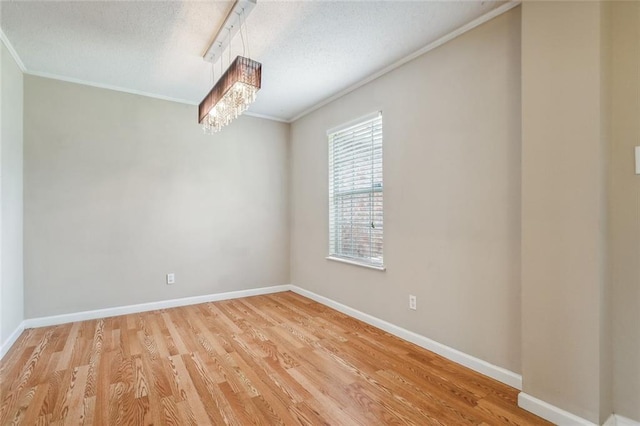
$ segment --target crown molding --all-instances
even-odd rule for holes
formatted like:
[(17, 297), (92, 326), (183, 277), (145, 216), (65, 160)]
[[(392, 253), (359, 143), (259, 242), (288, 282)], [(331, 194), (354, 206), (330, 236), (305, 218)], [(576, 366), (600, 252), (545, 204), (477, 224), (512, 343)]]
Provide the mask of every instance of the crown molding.
[(266, 119), (273, 121), (275, 121), (289, 124), (291, 121), (284, 118), (274, 116), (246, 111), (242, 114), (249, 116), (257, 118)]
[(24, 74), (45, 78), (57, 80), (88, 86), (105, 89), (137, 95), (163, 100), (192, 105), (198, 105), (195, 102), (184, 99), (170, 97), (142, 91), (112, 85), (93, 82), (75, 78), (58, 75), (56, 74), (26, 70)]
[[(44, 78), (52, 79), (82, 85), (121, 92), (141, 96), (162, 100), (184, 104), (188, 105), (197, 106), (199, 103), (183, 99), (170, 97), (142, 91), (105, 84), (97, 83), (79, 79), (62, 76), (54, 74), (39, 72), (33, 72), (28, 70), (23, 72), (28, 75)], [(291, 122), (283, 118), (245, 111), (243, 115), (264, 119), (286, 123), (290, 123)]]
[[(320, 108), (334, 101), (405, 64), (430, 51), (500, 15), (520, 5), (522, 0), (511, 0), (479, 17), (467, 24), (457, 29), (373, 74), (341, 91), (317, 103), (291, 118), (285, 118), (246, 111), (244, 114), (253, 117), (286, 123), (292, 123)], [(30, 75), (111, 90), (189, 105), (198, 105), (198, 103), (184, 99), (170, 97), (142, 91), (88, 81), (49, 73), (33, 71), (27, 69), (1, 28), (0, 29), (0, 38), (7, 48), (23, 73)]]
[[(170, 97), (142, 91), (111, 85), (92, 82), (80, 79), (73, 78), (42, 72), (33, 72), (28, 70), (22, 72), (29, 75), (77, 84), (104, 89), (141, 96), (162, 100), (184, 104), (188, 105), (197, 106), (199, 103), (183, 99)], [(286, 123), (291, 123), (288, 120), (278, 117), (255, 113), (246, 111), (242, 114), (248, 116)]]
[(520, 5), (522, 0), (512, 0), (492, 10), (470, 22), (416, 51), (356, 83), (337, 93), (317, 103), (290, 119), (289, 122), (294, 122), (316, 110), (344, 96), (369, 83), (432, 50), (446, 43), (496, 17)]
[(7, 49), (18, 66), (23, 73), (26, 73), (26, 68), (23, 62), (19, 56), (11, 43), (4, 32), (0, 26), (0, 39), (4, 44)]

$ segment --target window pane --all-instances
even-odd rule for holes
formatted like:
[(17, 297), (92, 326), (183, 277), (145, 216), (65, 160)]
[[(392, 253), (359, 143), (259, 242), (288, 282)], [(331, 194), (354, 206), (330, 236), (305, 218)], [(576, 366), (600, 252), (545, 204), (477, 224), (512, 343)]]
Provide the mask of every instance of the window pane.
[(329, 135), (329, 151), (330, 255), (342, 256), (378, 265), (383, 264), (383, 187), (382, 164), (382, 118), (380, 114), (373, 118), (369, 118), (348, 128)]

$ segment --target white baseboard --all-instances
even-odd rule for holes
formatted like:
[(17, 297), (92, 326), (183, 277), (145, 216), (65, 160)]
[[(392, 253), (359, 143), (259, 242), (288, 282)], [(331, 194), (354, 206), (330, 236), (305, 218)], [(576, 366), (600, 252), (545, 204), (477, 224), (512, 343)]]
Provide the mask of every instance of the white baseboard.
[(139, 304), (87, 311), (75, 313), (28, 319), (24, 321), (25, 328), (34, 328), (95, 319), (124, 315), (149, 311), (190, 305), (259, 295), (268, 294), (290, 290), (290, 285), (278, 285), (275, 286), (213, 294)]
[[(566, 426), (597, 426), (596, 424), (550, 404), (521, 391), (518, 396), (518, 406), (543, 418), (555, 424)], [(602, 426), (640, 426), (640, 422), (635, 421), (620, 415), (612, 414)]]
[(617, 424), (616, 418), (614, 414), (612, 414), (602, 426), (616, 426)]
[(522, 377), (518, 374), (475, 357), (393, 324), (345, 305), (296, 286), (291, 284), (290, 289), (295, 292), (364, 322), (440, 355), (452, 361), (520, 390), (522, 389)]
[[(522, 380), (520, 375), (477, 358), (390, 323), (294, 285), (285, 284), (275, 286), (192, 297), (125, 306), (52, 316), (28, 319), (23, 322), (21, 331), (15, 333), (14, 342), (23, 329), (49, 326), (67, 323), (129, 314), (209, 302), (280, 292), (290, 290), (379, 328), (401, 338), (411, 342), (480, 373), (486, 375), (510, 386), (521, 389)], [(3, 351), (8, 350), (13, 341), (7, 345), (3, 345)]]
[(26, 327), (23, 320), (13, 332), (5, 341), (0, 344), (0, 361), (4, 357), (9, 350), (17, 340), (22, 333)]
[[(364, 322), (440, 355), (452, 361), (520, 390), (522, 389), (522, 376), (492, 364), (408, 330), (325, 297), (291, 284), (266, 287), (176, 299), (59, 315), (27, 319), (22, 322), (0, 347), (0, 360), (6, 354), (21, 334), (26, 329), (115, 316), (190, 305), (288, 291), (292, 291)], [(518, 406), (556, 424), (567, 426), (595, 426), (595, 424), (525, 393), (521, 391), (518, 396)], [(611, 415), (604, 426), (640, 426), (640, 422), (635, 421), (619, 415)]]
[(613, 414), (607, 421), (604, 426), (640, 426), (640, 421), (636, 421), (623, 416), (617, 414)]
[(597, 426), (596, 424), (573, 414), (523, 392), (520, 392), (518, 396), (518, 406), (543, 418), (555, 424), (566, 426)]

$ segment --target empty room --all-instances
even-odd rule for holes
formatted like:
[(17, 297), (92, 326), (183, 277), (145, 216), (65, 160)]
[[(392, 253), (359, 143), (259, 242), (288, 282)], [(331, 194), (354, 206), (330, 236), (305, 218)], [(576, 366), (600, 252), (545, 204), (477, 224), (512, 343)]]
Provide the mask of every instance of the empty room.
[(194, 425), (548, 425), (640, 426), (640, 1), (466, 1), (388, 0), (52, 1), (0, 0), (0, 424)]

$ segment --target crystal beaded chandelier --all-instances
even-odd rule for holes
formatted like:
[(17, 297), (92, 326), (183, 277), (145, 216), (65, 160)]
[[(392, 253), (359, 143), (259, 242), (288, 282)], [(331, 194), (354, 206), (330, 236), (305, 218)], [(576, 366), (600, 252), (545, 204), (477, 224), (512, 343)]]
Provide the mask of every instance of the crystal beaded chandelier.
[[(203, 129), (206, 134), (212, 134), (219, 131), (240, 115), (255, 101), (257, 92), (261, 86), (261, 73), (262, 65), (258, 62), (243, 56), (237, 56), (229, 66), (199, 105), (198, 121), (203, 125)], [(256, 0), (237, 0), (217, 35), (204, 56), (204, 60), (215, 63), (219, 58), (222, 62), (222, 54), (226, 46), (230, 49), (230, 42), (235, 32), (240, 31), (244, 48), (244, 37), (242, 33), (242, 20), (254, 6)]]
[(199, 122), (203, 125), (203, 129), (206, 134), (212, 134), (219, 131), (240, 115), (255, 101), (257, 92), (261, 86), (261, 63), (242, 56), (238, 56), (199, 105)]

